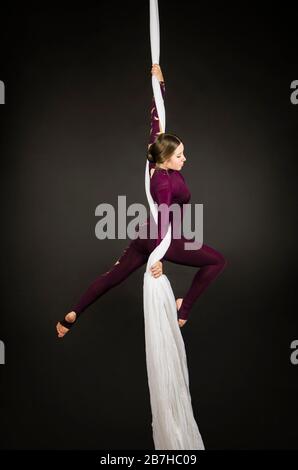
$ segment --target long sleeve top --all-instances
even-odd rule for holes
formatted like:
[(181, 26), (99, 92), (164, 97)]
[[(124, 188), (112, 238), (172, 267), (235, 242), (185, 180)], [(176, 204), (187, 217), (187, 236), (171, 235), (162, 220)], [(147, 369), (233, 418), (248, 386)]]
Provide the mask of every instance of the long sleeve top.
[[(180, 209), (181, 225), (182, 227), (183, 209), (183, 204), (188, 203), (191, 197), (191, 195), (181, 171), (169, 169), (167, 170), (156, 167), (155, 163), (149, 162), (149, 171), (151, 176), (151, 169), (154, 168), (155, 170), (150, 181), (150, 189), (153, 200), (159, 205), (165, 203), (168, 207), (172, 204), (178, 204)], [(172, 222), (172, 228), (171, 235), (173, 240), (173, 214), (171, 210), (168, 217), (160, 209), (158, 212), (158, 224), (157, 237), (155, 247), (159, 244), (166, 234), (168, 229), (169, 222)], [(153, 143), (161, 132), (160, 123), (156, 107), (154, 96), (153, 96), (150, 113), (151, 117), (151, 127), (150, 131), (149, 144)], [(165, 83), (160, 81), (160, 86), (163, 98), (165, 100)]]

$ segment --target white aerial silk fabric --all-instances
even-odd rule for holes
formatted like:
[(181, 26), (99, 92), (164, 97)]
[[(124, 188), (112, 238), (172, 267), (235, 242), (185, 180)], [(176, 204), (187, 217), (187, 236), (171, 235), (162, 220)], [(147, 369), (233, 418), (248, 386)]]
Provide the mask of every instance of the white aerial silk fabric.
[[(152, 252), (149, 257), (144, 275), (143, 292), (143, 299), (145, 334), (146, 359), (152, 418), (153, 437), (155, 449), (162, 450), (196, 450), (204, 450), (204, 445), (197, 424), (194, 418), (189, 387), (189, 380), (185, 347), (178, 321), (175, 297), (168, 279), (164, 274), (157, 278), (153, 277), (150, 271), (150, 267), (164, 256), (171, 243), (171, 225), (170, 223), (167, 233), (161, 242)], [(150, 32), (152, 63), (159, 63), (159, 25), (158, 0), (150, 0)], [(156, 77), (152, 75), (152, 83), (154, 96), (161, 127), (165, 132), (165, 109), (159, 83)], [(149, 162), (147, 160), (145, 172), (145, 189), (149, 205), (156, 224), (158, 223), (158, 211), (150, 192)]]

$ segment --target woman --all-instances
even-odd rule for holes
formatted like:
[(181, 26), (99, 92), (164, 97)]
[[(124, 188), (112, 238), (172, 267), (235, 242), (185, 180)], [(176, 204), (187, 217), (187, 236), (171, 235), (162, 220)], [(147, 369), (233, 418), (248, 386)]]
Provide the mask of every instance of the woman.
[[(184, 146), (181, 140), (175, 135), (161, 132), (154, 96), (151, 107), (151, 125), (150, 138), (147, 153), (147, 157), (149, 161), (150, 181), (150, 190), (154, 201), (159, 205), (165, 203), (167, 207), (174, 203), (178, 204), (181, 210), (181, 221), (183, 217), (183, 205), (189, 202), (191, 196), (181, 171), (186, 160), (184, 153)], [(124, 281), (128, 276), (147, 262), (149, 255), (166, 234), (169, 222), (173, 222), (173, 217), (172, 211), (166, 223), (158, 210), (157, 239), (151, 238), (148, 234), (150, 215), (140, 229), (135, 239), (131, 241), (117, 262), (107, 271), (94, 280), (69, 313), (65, 315), (64, 319), (57, 323), (56, 328), (59, 338), (64, 337), (84, 310), (107, 291)], [(151, 268), (152, 275), (157, 278), (163, 273), (162, 260), (170, 261), (175, 263), (199, 268), (194, 277), (190, 287), (184, 298), (176, 299), (179, 326), (182, 327), (188, 319), (191, 308), (195, 301), (226, 266), (226, 261), (222, 254), (204, 243), (199, 250), (185, 250), (185, 243), (192, 241), (185, 238), (173, 238), (173, 223), (171, 227), (172, 231), (171, 243), (163, 259), (155, 263)], [(165, 98), (165, 85), (161, 67), (157, 64), (153, 64), (151, 72), (159, 81), (163, 98)], [(145, 234), (140, 235), (145, 229)]]

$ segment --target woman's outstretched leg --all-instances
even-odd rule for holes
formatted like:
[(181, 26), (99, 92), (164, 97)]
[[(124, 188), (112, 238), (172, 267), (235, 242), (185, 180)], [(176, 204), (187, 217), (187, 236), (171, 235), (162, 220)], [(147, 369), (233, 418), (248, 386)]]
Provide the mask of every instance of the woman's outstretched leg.
[(79, 299), (77, 303), (73, 305), (71, 311), (66, 315), (64, 320), (58, 322), (57, 327), (58, 335), (59, 337), (63, 336), (77, 319), (83, 311), (105, 293), (109, 290), (122, 282), (137, 269), (147, 262), (148, 258), (148, 254), (144, 251), (142, 252), (136, 248), (136, 241), (132, 240), (128, 246), (124, 250), (121, 256), (116, 263), (112, 266), (110, 270), (103, 273), (93, 281)]
[(185, 250), (184, 243), (190, 241), (183, 238), (179, 239), (173, 239), (164, 259), (175, 263), (200, 268), (195, 275), (193, 279), (190, 287), (183, 299), (178, 315), (180, 319), (187, 320), (189, 317), (190, 311), (194, 303), (197, 299), (205, 290), (209, 285), (223, 270), (226, 266), (227, 262), (223, 255), (211, 247), (205, 244), (203, 244), (201, 248), (196, 250)]
[(147, 255), (135, 249), (135, 245), (133, 240), (124, 250), (121, 256), (112, 267), (94, 280), (80, 298), (77, 303), (73, 306), (72, 310), (76, 312), (78, 316), (89, 306), (110, 289), (116, 286), (126, 279), (126, 278), (147, 261)]

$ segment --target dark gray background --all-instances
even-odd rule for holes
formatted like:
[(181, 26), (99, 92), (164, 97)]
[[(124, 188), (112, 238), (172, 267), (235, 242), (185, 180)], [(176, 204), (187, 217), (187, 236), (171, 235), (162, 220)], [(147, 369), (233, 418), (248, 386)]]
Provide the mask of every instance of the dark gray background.
[[(56, 338), (55, 325), (95, 277), (107, 270), (119, 257), (129, 240), (98, 240), (95, 236), (95, 207), (103, 201), (116, 205), (118, 195), (127, 195), (127, 203), (146, 202), (144, 187), (145, 152), (149, 135), (149, 113), (152, 94), (148, 2), (131, 1), (102, 3), (98, 8), (8, 8), (1, 12), (1, 78), (6, 84), (6, 104), (0, 107), (1, 132), (2, 250), (1, 340), (6, 344), (6, 365), (1, 367), (1, 426), (0, 445), (2, 449), (153, 449), (150, 407), (145, 358), (143, 306), (143, 267), (88, 308), (78, 323), (62, 341)], [(297, 366), (290, 364), (290, 343), (298, 337), (296, 298), (296, 176), (298, 107), (290, 103), (290, 83), (298, 77), (295, 16), (291, 9), (261, 11), (250, 4), (249, 9), (203, 8), (198, 3), (169, 1), (160, 2), (161, 50), (160, 60), (166, 83), (167, 131), (177, 133), (183, 140), (187, 162), (182, 172), (192, 193), (192, 203), (204, 203), (204, 242), (223, 253), (230, 265), (197, 301), (182, 332), (186, 347), (194, 412), (207, 449), (297, 449)], [(184, 296), (196, 269), (165, 263), (165, 270), (176, 296)]]

